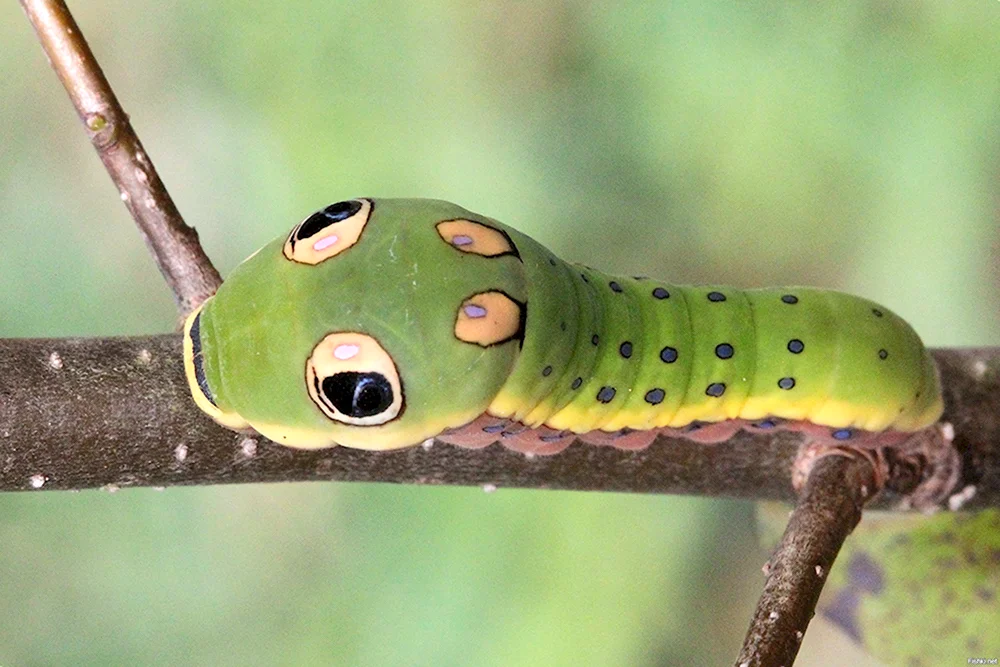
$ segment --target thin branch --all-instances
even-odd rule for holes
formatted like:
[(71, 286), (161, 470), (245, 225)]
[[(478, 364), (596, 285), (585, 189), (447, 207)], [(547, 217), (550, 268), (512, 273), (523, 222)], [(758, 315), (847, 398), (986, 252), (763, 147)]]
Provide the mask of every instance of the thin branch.
[(220, 276), (199, 244), (196, 231), (186, 225), (131, 126), (127, 115), (121, 106), (67, 7), (61, 0), (21, 0), (22, 7), (33, 26), (53, 68), (66, 89), (90, 139), (142, 234), (160, 270), (174, 294), (181, 316), (185, 315), (216, 291), (221, 282)]
[(806, 482), (801, 499), (793, 513), (780, 543), (768, 563), (766, 583), (736, 664), (740, 667), (776, 667), (793, 663), (815, 608), (827, 576), (845, 539), (861, 519), (862, 510), (876, 484), (876, 473), (867, 458), (834, 455), (821, 457), (815, 464)]
[[(0, 341), (0, 490), (76, 489), (106, 486), (146, 486), (322, 480), (439, 484), (690, 494), (793, 501), (797, 496), (789, 480), (800, 442), (792, 433), (770, 436), (742, 434), (718, 446), (663, 438), (645, 450), (632, 452), (577, 443), (558, 455), (529, 458), (495, 445), (477, 451), (437, 443), (429, 449), (418, 447), (383, 453), (337, 448), (315, 451), (298, 451), (228, 431), (202, 414), (191, 399), (183, 372), (180, 335), (131, 338)], [(974, 484), (976, 491), (966, 507), (1000, 506), (1000, 373), (1000, 348), (974, 350), (940, 350), (934, 353), (941, 367), (949, 419), (956, 425), (956, 444), (966, 462), (958, 488)], [(878, 507), (894, 507), (899, 498), (882, 496), (873, 502)]]

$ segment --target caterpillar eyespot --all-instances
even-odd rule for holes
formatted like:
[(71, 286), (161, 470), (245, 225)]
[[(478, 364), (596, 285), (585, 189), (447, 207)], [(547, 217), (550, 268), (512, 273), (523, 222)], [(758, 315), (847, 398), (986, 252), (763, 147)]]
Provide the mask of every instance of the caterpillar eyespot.
[(562, 261), (532, 239), (496, 221), (443, 201), (362, 199), (334, 203), (314, 213), (243, 262), (187, 322), (184, 341), (187, 380), (196, 403), (217, 422), (232, 428), (252, 427), (273, 440), (300, 449), (337, 445), (378, 450), (410, 446), (435, 437), (461, 446), (482, 447), (496, 440), (519, 451), (550, 454), (580, 441), (631, 449), (647, 446), (660, 433), (714, 443), (741, 428), (753, 431), (790, 430), (852, 443), (920, 430), (938, 420), (943, 404), (935, 366), (914, 330), (884, 307), (855, 296), (804, 287), (746, 290), (665, 284), (648, 278), (613, 276)]

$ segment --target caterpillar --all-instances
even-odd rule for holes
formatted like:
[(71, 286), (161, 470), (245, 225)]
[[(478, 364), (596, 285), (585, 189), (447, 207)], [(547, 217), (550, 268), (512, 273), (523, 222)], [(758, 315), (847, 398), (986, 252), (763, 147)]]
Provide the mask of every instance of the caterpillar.
[(362, 198), (335, 203), (316, 212), (245, 260), (185, 322), (184, 367), (196, 405), (219, 423), (233, 429), (252, 428), (277, 443), (302, 449), (339, 445), (378, 451), (410, 446), (435, 437), (459, 446), (482, 447), (497, 441), (520, 452), (556, 453), (577, 440), (629, 449), (646, 447), (661, 433), (716, 443), (739, 431), (794, 430), (819, 440), (891, 444), (938, 421), (943, 409), (936, 366), (912, 327), (885, 307), (860, 297), (807, 287), (743, 290), (721, 286), (679, 286), (639, 277), (618, 277), (560, 259), (531, 238), (497, 221), (439, 200)]

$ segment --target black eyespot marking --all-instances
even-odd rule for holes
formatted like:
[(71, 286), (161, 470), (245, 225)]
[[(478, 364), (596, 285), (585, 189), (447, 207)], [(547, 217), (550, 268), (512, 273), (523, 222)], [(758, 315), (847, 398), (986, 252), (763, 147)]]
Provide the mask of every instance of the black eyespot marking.
[(591, 341), (592, 345), (597, 346), (599, 343), (599, 337), (596, 333), (592, 335)]
[(305, 239), (313, 236), (330, 225), (344, 220), (356, 214), (362, 208), (362, 203), (357, 200), (348, 200), (332, 204), (313, 214), (304, 222), (300, 226), (296, 232), (293, 242)]
[(549, 258), (549, 264), (554, 267), (555, 266), (558, 264), (554, 258)]
[(578, 377), (573, 380), (573, 381), (571, 385), (571, 389), (575, 390), (579, 389), (583, 382), (582, 378)]
[(565, 321), (563, 321), (560, 323), (560, 327), (561, 331), (566, 331), (567, 327), (567, 325)]
[(713, 383), (707, 386), (705, 393), (709, 396), (714, 397), (721, 397), (724, 393), (726, 389), (725, 383)]
[(322, 379), (321, 389), (323, 394), (340, 413), (350, 417), (361, 418), (380, 414), (393, 404), (393, 392), (391, 384), (384, 376), (378, 373), (360, 373), (353, 371), (344, 371)]
[(831, 434), (834, 439), (839, 440), (846, 440), (852, 438), (853, 432), (849, 429), (840, 429), (832, 432)]
[(648, 280), (648, 276), (644, 276), (638, 275), (633, 277), (634, 280), (639, 281)]
[(655, 298), (660, 300), (667, 299), (670, 297), (669, 291), (661, 287), (658, 287), (652, 290), (652, 296)]
[(797, 304), (799, 300), (795, 295), (788, 294), (781, 296), (781, 301), (786, 304)]
[(789, 390), (793, 388), (796, 383), (794, 377), (784, 377), (779, 380), (777, 384), (779, 388), (785, 390)]
[(706, 423), (698, 421), (693, 421), (682, 430), (686, 433), (694, 432), (701, 429)]
[(623, 358), (629, 359), (632, 356), (633, 348), (631, 341), (626, 341), (620, 344), (619, 350), (620, 354)]
[(722, 343), (716, 346), (715, 351), (716, 356), (721, 359), (728, 359), (734, 356), (734, 350), (733, 346), (727, 343)]
[(610, 403), (613, 399), (616, 393), (615, 388), (609, 386), (605, 386), (601, 388), (596, 397), (598, 401), (605, 404)]
[(714, 291), (708, 293), (707, 297), (710, 302), (722, 302), (726, 301), (726, 296), (720, 292)]
[(552, 372), (553, 369), (551, 365), (545, 367), (542, 371), (542, 375), (545, 377), (549, 376)]
[(873, 307), (872, 312), (876, 317), (880, 318), (884, 316), (884, 315), (883, 311), (879, 310), (878, 308), (874, 308)]
[(589, 283), (589, 279), (587, 275), (583, 273), (580, 274), (580, 275), (583, 281), (587, 283)]
[(192, 359), (194, 367), (196, 382), (203, 395), (213, 406), (218, 407), (210, 388), (208, 382), (204, 367), (204, 359), (200, 337), (200, 321), (201, 313), (199, 312), (195, 317), (190, 328), (189, 335), (192, 345)]
[(804, 349), (804, 344), (801, 340), (797, 339), (792, 339), (788, 342), (787, 347), (788, 351), (794, 354), (800, 354)]
[(665, 391), (659, 388), (655, 388), (648, 391), (645, 395), (644, 400), (651, 405), (656, 405), (662, 402), (665, 397)]
[(609, 286), (612, 291), (616, 293), (621, 293), (623, 290), (620, 284), (615, 281), (610, 281)]
[(678, 356), (678, 352), (675, 348), (667, 346), (663, 348), (660, 352), (660, 358), (663, 362), (668, 363), (673, 363), (677, 360)]
[(888, 355), (888, 351), (885, 349), (880, 349), (878, 353), (879, 359), (883, 360), (887, 359)]

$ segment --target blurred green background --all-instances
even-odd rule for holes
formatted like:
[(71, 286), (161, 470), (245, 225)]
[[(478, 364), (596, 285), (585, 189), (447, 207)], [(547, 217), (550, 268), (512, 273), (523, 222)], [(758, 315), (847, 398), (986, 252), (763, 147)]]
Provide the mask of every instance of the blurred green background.
[[(411, 3), (398, 1), (278, 3), (120, 0), (72, 4), (77, 17), (169, 189), (222, 272), (318, 207), (357, 195), (447, 198), (527, 231), (562, 257), (618, 272), (741, 285), (812, 284), (857, 292), (892, 306), (933, 345), (1000, 344), (1000, 39), (1000, 4), (887, 0), (728, 3), (475, 2)], [(734, 659), (752, 610), (766, 553), (754, 542), (752, 505), (724, 500), (584, 493), (327, 484), (13, 494), (0, 497), (0, 664), (622, 665), (725, 664)], [(0, 24), (0, 335), (42, 337), (163, 333), (176, 325), (173, 302), (15, 2), (2, 4)], [(844, 664), (849, 649), (817, 621), (807, 637), (800, 664)]]

